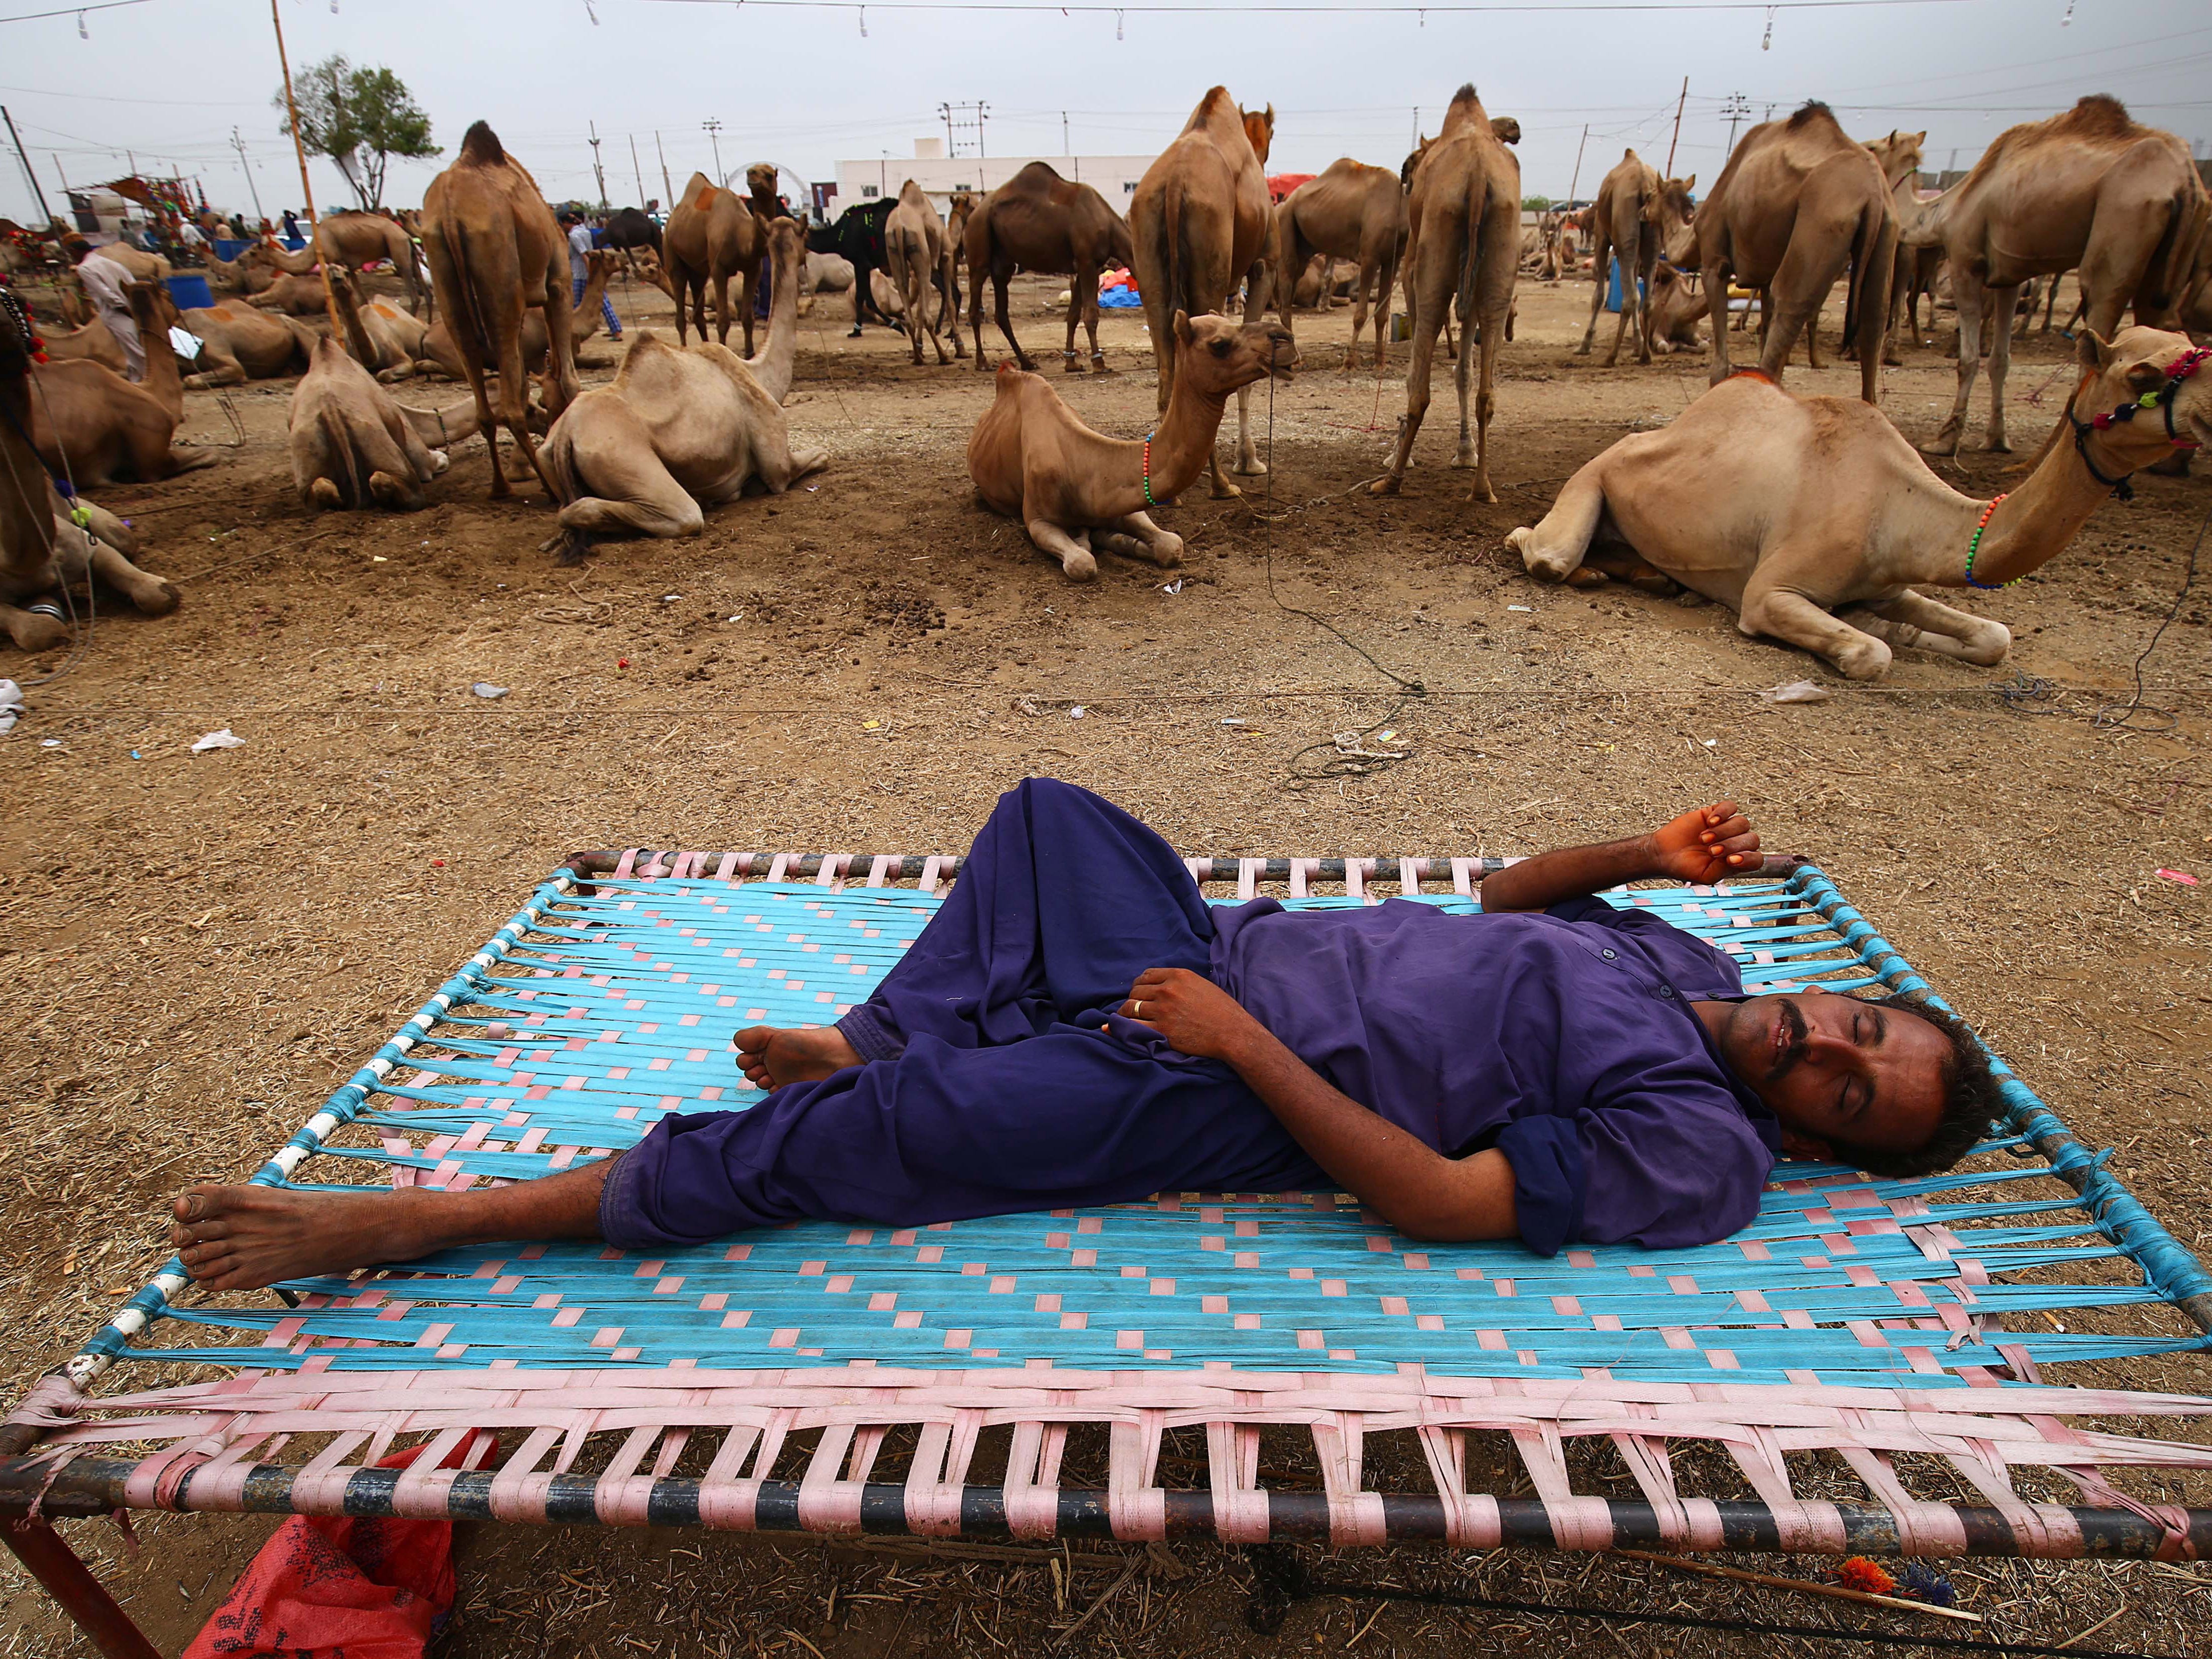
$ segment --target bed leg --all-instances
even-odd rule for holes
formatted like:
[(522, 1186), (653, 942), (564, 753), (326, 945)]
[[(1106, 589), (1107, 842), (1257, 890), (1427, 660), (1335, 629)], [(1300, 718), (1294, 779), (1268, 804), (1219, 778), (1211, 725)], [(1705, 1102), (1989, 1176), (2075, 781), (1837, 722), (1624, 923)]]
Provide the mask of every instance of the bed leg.
[(0, 1524), (6, 1546), (106, 1659), (160, 1659), (159, 1652), (50, 1524), (35, 1519), (9, 1518)]

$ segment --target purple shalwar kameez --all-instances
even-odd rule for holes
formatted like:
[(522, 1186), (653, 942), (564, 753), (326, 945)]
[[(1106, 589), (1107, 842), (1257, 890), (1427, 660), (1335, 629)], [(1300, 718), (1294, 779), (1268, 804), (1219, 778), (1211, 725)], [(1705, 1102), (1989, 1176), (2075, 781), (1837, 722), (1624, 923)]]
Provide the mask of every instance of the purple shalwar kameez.
[(1779, 1142), (1778, 1124), (1715, 1051), (1689, 1003), (1744, 994), (1725, 955), (1650, 915), (1578, 898), (1543, 915), (1455, 915), (1405, 900), (1345, 910), (1291, 912), (1266, 898), (1224, 910), (1209, 907), (1175, 852), (1149, 828), (1087, 791), (1039, 777), (1000, 799), (948, 898), (873, 995), (838, 1023), (863, 1065), (777, 1090), (744, 1111), (668, 1116), (611, 1168), (600, 1216), (609, 1242), (635, 1249), (686, 1244), (805, 1217), (900, 1225), (1139, 1200), (1157, 1192), (1330, 1189), (1334, 1184), (1227, 1065), (1181, 1054), (1117, 1011), (1144, 969), (1176, 966), (1208, 975), (1335, 1087), (1449, 1157), (1497, 1147), (1512, 1164), (1522, 1238), (1546, 1255), (1576, 1240), (1680, 1246), (1723, 1237), (1749, 1222)]

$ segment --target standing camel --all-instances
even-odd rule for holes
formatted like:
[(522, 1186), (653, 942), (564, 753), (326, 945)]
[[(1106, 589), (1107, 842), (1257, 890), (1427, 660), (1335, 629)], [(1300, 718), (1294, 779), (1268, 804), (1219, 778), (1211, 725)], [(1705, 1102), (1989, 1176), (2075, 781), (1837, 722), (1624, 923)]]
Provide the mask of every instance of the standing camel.
[(1128, 226), (1093, 187), (1066, 180), (1047, 164), (1033, 161), (988, 195), (966, 217), (963, 240), (970, 282), (969, 325), (976, 344), (975, 365), (979, 374), (991, 368), (982, 348), (983, 294), (987, 280), (994, 291), (996, 323), (1020, 368), (1033, 372), (1036, 367), (1011, 330), (1006, 286), (1016, 270), (1071, 275), (1064, 364), (1067, 374), (1085, 372), (1073, 346), (1079, 317), (1088, 331), (1092, 367), (1100, 374), (1110, 373), (1098, 344), (1098, 277), (1107, 265), (1133, 264), (1135, 253)]
[(1629, 149), (1601, 184), (1594, 208), (1593, 252), (1594, 277), (1589, 319), (1577, 355), (1590, 355), (1598, 321), (1609, 287), (1613, 259), (1619, 258), (1622, 267), (1622, 298), (1613, 343), (1602, 366), (1614, 367), (1624, 335), (1634, 318), (1639, 365), (1652, 361), (1653, 321), (1647, 295), (1662, 252), (1672, 245), (1692, 220), (1690, 193), (1697, 178), (1667, 180)]
[(1938, 247), (1910, 246), (1902, 240), (1901, 228), (1918, 210), (1917, 182), (1926, 131), (1911, 133), (1894, 129), (1886, 138), (1864, 143), (1888, 182), (1894, 211), (1900, 226), (1900, 240), (1893, 261), (1886, 325), (1885, 362), (1893, 366), (1902, 362), (1896, 318), (1901, 307), (1913, 344), (1920, 344), (1917, 301), (1921, 295), (1932, 293), (1942, 254)]
[(738, 308), (745, 353), (751, 356), (754, 343), (754, 305), (757, 275), (766, 248), (763, 222), (732, 192), (695, 172), (669, 216), (663, 234), (665, 270), (675, 299), (679, 347), (685, 342), (685, 296), (690, 295), (693, 323), (703, 341), (706, 336), (705, 303), (710, 283), (714, 293), (718, 342), (726, 344), (732, 325), (728, 291), (732, 276), (738, 278), (740, 290)]
[[(922, 363), (921, 334), (927, 330), (941, 366), (948, 362), (940, 326), (951, 333), (956, 356), (964, 357), (951, 299), (951, 252), (943, 222), (917, 183), (909, 178), (904, 184), (885, 225), (885, 243), (890, 277), (903, 300), (913, 363)], [(935, 305), (932, 304), (932, 288), (937, 289)]]
[(1384, 368), (1390, 298), (1408, 235), (1404, 193), (1396, 177), (1389, 171), (1343, 157), (1292, 192), (1275, 210), (1276, 306), (1286, 330), (1294, 332), (1292, 313), (1296, 283), (1315, 254), (1325, 255), (1328, 265), (1321, 287), (1322, 308), (1326, 312), (1333, 298), (1335, 259), (1340, 257), (1356, 261), (1352, 344), (1342, 367), (1348, 372), (1357, 365), (1359, 339), (1367, 325), (1370, 289), (1373, 288), (1375, 328), (1373, 365), (1378, 374)]
[(354, 270), (374, 261), (386, 260), (405, 285), (410, 314), (422, 316), (426, 296), (415, 242), (403, 226), (382, 213), (357, 210), (340, 210), (319, 216), (310, 246), (296, 253), (268, 240), (258, 250), (278, 270), (297, 275), (311, 274), (324, 260)]
[[(1472, 83), (1463, 85), (1452, 100), (1441, 131), (1409, 164), (1407, 285), (1414, 312), (1406, 409), (1389, 473), (1369, 487), (1372, 495), (1397, 495), (1429, 401), (1436, 340), (1455, 300), (1465, 344), (1455, 364), (1461, 426), (1452, 466), (1475, 469), (1472, 500), (1496, 502), (1487, 469), (1487, 431), (1494, 410), (1494, 362), (1506, 330), (1517, 274), (1521, 191), (1519, 161), (1499, 140)], [(1476, 437), (1470, 444), (1468, 385), (1470, 367), (1479, 344), (1480, 380), (1474, 407)]]
[(487, 374), (498, 375), (498, 419), (550, 494), (556, 493), (528, 431), (529, 408), (521, 349), (525, 313), (541, 309), (552, 346), (540, 386), (546, 414), (556, 417), (579, 392), (570, 331), (570, 285), (567, 241), (530, 174), (506, 154), (495, 134), (481, 120), (468, 128), (455, 162), (434, 179), (425, 195), (422, 224), (438, 307), (453, 337), (476, 400), (477, 418), (491, 454), (491, 499), (504, 500), (513, 493), (498, 457), (494, 412), (486, 386)]
[(1844, 333), (1856, 345), (1864, 402), (1879, 404), (1881, 349), (1898, 228), (1886, 178), (1868, 149), (1847, 137), (1826, 105), (1810, 101), (1784, 121), (1762, 123), (1744, 135), (1696, 217), (1696, 247), (1710, 308), (1714, 348), (1710, 379), (1715, 385), (1729, 375), (1727, 302), (1729, 283), (1771, 294), (1773, 304), (1762, 303), (1760, 372), (1778, 383), (1798, 337), (1810, 329), (1835, 281), (1850, 268)]
[(2199, 240), (2205, 235), (2209, 199), (2185, 144), (2171, 134), (2136, 125), (2118, 100), (2096, 94), (2050, 120), (2016, 125), (1999, 135), (1964, 179), (1931, 203), (1914, 205), (1902, 235), (1908, 246), (1942, 247), (1949, 266), (1960, 333), (1954, 406), (1928, 453), (1957, 453), (1978, 370), (1984, 308), (2008, 324), (1994, 331), (1990, 366), (1991, 409), (1987, 430), (1989, 448), (2006, 452), (2003, 395), (2017, 291), (2030, 277), (2077, 267), (2090, 332), (2109, 339), (2130, 304), (2144, 326), (2166, 325), (2185, 299)]
[[(1158, 409), (1164, 413), (1172, 397), (1178, 347), (1174, 313), (1227, 313), (1235, 289), (1262, 257), (1270, 222), (1270, 203), (1263, 169), (1275, 124), (1273, 106), (1257, 114), (1241, 111), (1223, 86), (1206, 92), (1182, 132), (1144, 173), (1132, 200), (1130, 220), (1136, 275), (1158, 368)], [(1265, 471), (1254, 449), (1249, 429), (1249, 386), (1238, 389), (1237, 474), (1254, 477)], [(1223, 475), (1216, 458), (1209, 467), (1211, 494), (1218, 499), (1242, 493)], [(1243, 319), (1255, 320), (1266, 301), (1260, 282), (1248, 284)]]

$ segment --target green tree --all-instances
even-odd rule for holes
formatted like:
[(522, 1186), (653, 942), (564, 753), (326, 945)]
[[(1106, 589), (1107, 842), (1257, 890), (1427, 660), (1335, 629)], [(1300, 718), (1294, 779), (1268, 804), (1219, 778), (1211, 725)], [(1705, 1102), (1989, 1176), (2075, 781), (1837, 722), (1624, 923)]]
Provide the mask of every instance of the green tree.
[[(356, 191), (364, 210), (379, 209), (390, 157), (427, 158), (441, 153), (431, 141), (431, 124), (403, 82), (386, 67), (356, 67), (341, 53), (307, 67), (294, 82), (301, 142), (308, 151), (331, 158)], [(271, 101), (281, 112), (287, 109), (281, 87)], [(279, 130), (289, 137), (294, 128), (288, 111)]]
[(1544, 196), (1530, 196), (1523, 198), (1522, 206), (1524, 210), (1540, 213), (1548, 210), (1552, 205), (1552, 199)]

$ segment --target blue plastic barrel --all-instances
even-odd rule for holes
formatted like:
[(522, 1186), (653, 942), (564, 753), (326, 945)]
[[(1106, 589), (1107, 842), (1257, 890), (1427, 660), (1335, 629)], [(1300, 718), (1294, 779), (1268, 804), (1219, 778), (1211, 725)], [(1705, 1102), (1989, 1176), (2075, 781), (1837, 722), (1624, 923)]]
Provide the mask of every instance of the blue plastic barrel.
[[(1611, 262), (1608, 291), (1604, 311), (1618, 313), (1622, 308), (1623, 286), (1623, 268), (1617, 256)], [(1638, 285), (1639, 298), (1648, 298), (1644, 285), (1639, 281)]]
[(179, 310), (211, 307), (215, 302), (207, 277), (195, 274), (182, 274), (170, 276), (167, 280), (172, 300)]
[(216, 256), (226, 262), (234, 262), (245, 250), (253, 245), (251, 241), (224, 238), (214, 239), (213, 246)]

